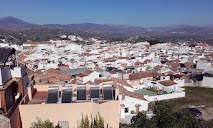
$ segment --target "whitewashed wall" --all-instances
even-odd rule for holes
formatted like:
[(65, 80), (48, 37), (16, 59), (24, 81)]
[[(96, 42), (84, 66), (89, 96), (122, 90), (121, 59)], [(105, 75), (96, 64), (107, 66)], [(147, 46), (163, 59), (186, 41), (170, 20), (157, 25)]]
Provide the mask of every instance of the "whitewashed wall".
[[(119, 97), (120, 101), (120, 105), (122, 104), (126, 105), (124, 106), (126, 107), (122, 107), (120, 106), (120, 115), (124, 117), (120, 117), (122, 118), (126, 117), (124, 116), (127, 115), (131, 114), (131, 110), (134, 110), (136, 113), (136, 109), (135, 105), (138, 104), (142, 105), (141, 106), (139, 109), (139, 111), (148, 111), (148, 106), (149, 102), (147, 102), (147, 101), (134, 98), (127, 96), (126, 95), (123, 101), (121, 97), (123, 96), (121, 96)], [(125, 108), (129, 108), (129, 109), (128, 113), (125, 113)]]
[(185, 97), (185, 92), (180, 92), (182, 93), (177, 93), (167, 94), (161, 95), (151, 96), (145, 95), (144, 98), (148, 101), (152, 102), (153, 101), (157, 101), (158, 99), (158, 101), (162, 100), (166, 100), (170, 99), (179, 98)]
[(205, 87), (213, 88), (213, 78), (212, 77), (208, 77), (205, 76), (203, 77), (202, 86)]

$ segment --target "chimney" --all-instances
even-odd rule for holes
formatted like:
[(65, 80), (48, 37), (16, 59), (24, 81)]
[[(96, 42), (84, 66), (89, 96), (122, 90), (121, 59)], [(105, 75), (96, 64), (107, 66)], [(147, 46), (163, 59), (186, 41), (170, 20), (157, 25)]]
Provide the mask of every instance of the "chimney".
[(33, 88), (34, 90), (33, 86), (29, 86), (27, 87), (28, 91), (28, 94), (29, 100), (32, 100)]
[(73, 94), (72, 92), (73, 100), (74, 101), (76, 101), (77, 97), (77, 84), (72, 84), (72, 90)]
[(90, 90), (90, 84), (88, 82), (86, 85), (86, 99), (89, 100), (90, 98), (90, 92), (89, 94)]
[(115, 84), (115, 100), (119, 100), (119, 87), (120, 85), (119, 84)]

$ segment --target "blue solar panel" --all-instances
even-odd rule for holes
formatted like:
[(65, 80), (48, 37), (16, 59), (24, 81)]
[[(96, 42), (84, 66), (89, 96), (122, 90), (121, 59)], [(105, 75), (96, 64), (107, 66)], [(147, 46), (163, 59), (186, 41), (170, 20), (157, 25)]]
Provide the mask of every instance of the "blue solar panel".
[(77, 90), (77, 100), (86, 100), (86, 87), (78, 87)]
[(68, 89), (64, 89), (62, 92), (62, 103), (71, 103), (72, 101), (72, 90)]
[(58, 91), (50, 91), (49, 93), (48, 91), (48, 96), (47, 103), (57, 103), (58, 101)]
[(104, 100), (113, 100), (113, 92), (112, 87), (103, 87), (103, 96)]
[(90, 98), (99, 98), (100, 96), (99, 97), (100, 93), (99, 88), (97, 86), (96, 88), (92, 87), (90, 89)]

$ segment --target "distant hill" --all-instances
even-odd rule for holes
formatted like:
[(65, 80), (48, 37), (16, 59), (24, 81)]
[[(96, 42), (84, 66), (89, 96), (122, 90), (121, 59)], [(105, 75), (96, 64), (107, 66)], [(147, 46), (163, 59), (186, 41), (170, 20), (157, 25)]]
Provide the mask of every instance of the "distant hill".
[(105, 25), (90, 23), (71, 24), (59, 25), (61, 24), (53, 24), (37, 25), (26, 22), (11, 16), (8, 17), (0, 18), (0, 29), (4, 29), (18, 31), (22, 30), (37, 29), (62, 29), (75, 31), (79, 31), (86, 32), (94, 34), (101, 34), (112, 35), (116, 34), (120, 35), (124, 34), (125, 35), (132, 35), (145, 33), (147, 31), (145, 28), (141, 27), (137, 27), (129, 26), (125, 27), (121, 26), (115, 26)]
[(61, 35), (66, 35), (75, 34), (78, 30), (79, 35), (86, 38), (97, 36), (102, 37), (106, 39), (111, 38), (118, 39), (125, 38), (131, 36), (137, 36), (152, 37), (156, 39), (160, 39), (163, 41), (181, 41), (185, 40), (200, 41), (206, 40), (210, 42), (213, 37), (213, 29), (211, 25), (205, 26), (180, 25), (169, 26), (167, 27), (156, 27), (146, 28), (127, 25), (107, 25), (90, 23), (68, 24), (60, 25), (62, 24), (46, 24), (42, 25), (32, 24), (22, 20), (16, 18), (11, 16), (8, 17), (0, 18), (0, 37), (4, 37), (13, 42), (14, 37), (20, 44), (27, 40), (40, 41), (44, 41), (55, 38)]
[(2, 29), (17, 30), (18, 28), (18, 30), (22, 29), (20, 30), (25, 29), (31, 29), (37, 26), (38, 25), (31, 24), (27, 22), (21, 20), (11, 16), (8, 17), (0, 18), (0, 28)]

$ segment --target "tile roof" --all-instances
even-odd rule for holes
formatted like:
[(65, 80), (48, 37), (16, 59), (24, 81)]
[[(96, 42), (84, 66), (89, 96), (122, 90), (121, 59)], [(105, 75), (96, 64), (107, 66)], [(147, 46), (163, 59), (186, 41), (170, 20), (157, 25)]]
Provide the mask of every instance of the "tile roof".
[(66, 81), (69, 80), (67, 81), (71, 80), (71, 76), (69, 75), (59, 75), (59, 79), (62, 81)]
[(147, 64), (148, 63), (152, 62), (150, 59), (146, 59), (146, 61), (145, 59), (143, 63)]
[(63, 71), (70, 69), (68, 65), (62, 65), (58, 66), (59, 69)]
[(88, 75), (92, 73), (94, 71), (88, 70), (84, 71), (83, 73)]
[(135, 62), (134, 65), (144, 65), (144, 63), (140, 62)]
[(48, 92), (46, 91), (39, 91), (35, 93), (32, 100), (29, 101), (28, 104), (41, 104), (42, 102), (46, 102), (48, 94)]
[(175, 81), (170, 80), (166, 80), (164, 81), (163, 81), (158, 82), (164, 86), (169, 86), (177, 84), (178, 83), (173, 82)]
[(94, 83), (98, 84), (106, 82), (109, 82), (113, 80), (111, 79), (105, 79), (99, 78), (101, 79), (96, 79), (95, 78)]
[(77, 73), (77, 76), (82, 77), (88, 76), (88, 75), (83, 73), (79, 73), (78, 75)]
[(146, 100), (143, 96), (142, 96), (139, 94), (132, 92), (129, 91), (124, 88), (125, 87), (119, 86), (119, 92), (121, 92), (125, 94), (127, 96), (138, 99), (143, 100), (147, 101)]
[(128, 57), (119, 57), (116, 59), (131, 59)]
[(60, 83), (61, 82), (59, 78), (58, 78), (53, 77), (49, 78), (48, 82), (52, 84), (55, 83)]
[(134, 88), (124, 80), (116, 78), (112, 78), (113, 81), (118, 83), (124, 86), (125, 86), (129, 87)]
[(180, 63), (176, 62), (167, 62), (166, 65), (177, 68), (178, 67), (180, 66)]
[(137, 73), (134, 73), (129, 75), (129, 80), (136, 80), (144, 78), (152, 77), (156, 77), (160, 74), (153, 72), (141, 72)]

